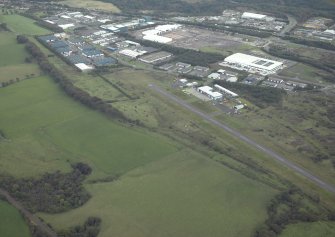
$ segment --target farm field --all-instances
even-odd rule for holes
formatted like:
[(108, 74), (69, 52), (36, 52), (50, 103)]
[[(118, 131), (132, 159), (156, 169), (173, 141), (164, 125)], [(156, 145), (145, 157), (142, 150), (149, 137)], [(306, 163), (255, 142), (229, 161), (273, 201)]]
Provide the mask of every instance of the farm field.
[[(1, 157), (2, 161), (0, 171), (17, 176), (32, 176), (59, 169), (64, 171), (68, 170), (68, 162), (74, 162), (80, 160), (89, 163), (94, 169), (93, 177), (120, 174), (143, 164), (176, 152), (177, 148), (168, 141), (153, 134), (148, 134), (144, 131), (127, 128), (110, 121), (100, 114), (88, 109), (73, 101), (54, 85), (51, 79), (46, 77), (40, 77), (19, 83), (3, 89), (0, 95), (0, 127), (7, 139), (0, 143)], [(17, 163), (21, 164), (18, 168)]]
[(71, 7), (82, 8), (92, 9), (96, 9), (113, 12), (113, 13), (117, 13), (122, 12), (116, 6), (111, 3), (107, 2), (100, 1), (94, 0), (64, 0), (66, 1), (61, 1), (61, 3), (67, 5)]
[(120, 180), (110, 183), (102, 183), (86, 185), (93, 197), (87, 204), (75, 210), (65, 213), (53, 215), (40, 214), (41, 217), (58, 229), (63, 229), (84, 222), (85, 218), (91, 215), (99, 216), (103, 219), (100, 237), (117, 236), (124, 237), (183, 236), (204, 236), (249, 237), (258, 225), (266, 219), (265, 207), (276, 191), (266, 186), (247, 178), (187, 149), (133, 170), (122, 176)]
[(331, 237), (335, 236), (335, 223), (333, 222), (316, 222), (314, 223), (301, 223), (289, 225), (283, 232), (280, 236), (281, 237), (311, 237), (318, 236), (327, 237)]
[(6, 202), (0, 199), (0, 236), (7, 237), (31, 237), (28, 226), (27, 225), (24, 220), (20, 214), (16, 209)]
[(14, 14), (10, 15), (4, 15), (0, 14), (0, 22), (2, 22), (6, 23), (9, 29), (15, 33), (19, 34), (30, 35), (41, 35), (48, 34), (51, 32), (50, 31), (35, 24), (35, 21), (26, 17), (19, 15)]
[(25, 79), (29, 77), (33, 77), (42, 73), (39, 68), (36, 64), (30, 63), (25, 62), (25, 58), (29, 56), (24, 48), (24, 45), (17, 44), (16, 37), (12, 32), (6, 32), (2, 31), (0, 34), (0, 77), (0, 82), (7, 82), (11, 80), (17, 80)]

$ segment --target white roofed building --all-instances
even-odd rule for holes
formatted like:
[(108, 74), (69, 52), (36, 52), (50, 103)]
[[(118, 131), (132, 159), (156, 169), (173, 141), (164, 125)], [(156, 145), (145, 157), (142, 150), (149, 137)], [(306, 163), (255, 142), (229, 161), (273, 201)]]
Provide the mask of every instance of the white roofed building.
[(276, 72), (284, 67), (283, 63), (281, 62), (276, 61), (245, 54), (241, 53), (236, 53), (234, 54), (229, 56), (225, 58), (224, 62), (220, 63), (219, 65), (223, 66), (227, 66), (235, 69), (248, 71), (252, 73), (258, 73), (262, 75), (267, 75), (276, 73)]
[(267, 16), (265, 15), (259, 14), (248, 12), (244, 12), (241, 17), (243, 19), (252, 19), (261, 20), (265, 20)]
[(221, 93), (213, 91), (213, 88), (208, 86), (203, 86), (198, 88), (197, 87), (197, 91), (201, 93), (206, 95), (207, 96), (211, 99), (214, 100), (218, 100), (222, 99), (223, 95)]

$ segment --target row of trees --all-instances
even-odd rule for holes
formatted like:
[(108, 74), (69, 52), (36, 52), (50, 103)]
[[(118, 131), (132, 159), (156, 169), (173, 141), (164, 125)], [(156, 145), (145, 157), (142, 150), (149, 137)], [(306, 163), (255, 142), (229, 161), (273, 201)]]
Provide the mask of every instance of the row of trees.
[(280, 89), (268, 87), (262, 87), (253, 85), (249, 85), (238, 83), (233, 83), (220, 80), (215, 80), (214, 84), (218, 84), (226, 88), (231, 89), (236, 92), (244, 95), (245, 98), (256, 105), (261, 108), (264, 108), (272, 105), (273, 106), (281, 105), (284, 96), (287, 94), (286, 91)]
[(82, 226), (79, 225), (71, 228), (68, 230), (60, 231), (58, 234), (59, 237), (97, 237), (100, 231), (101, 223), (101, 219), (97, 217), (88, 217), (88, 218)]
[(245, 27), (241, 26), (226, 25), (220, 24), (221, 25), (208, 23), (192, 22), (180, 22), (178, 23), (192, 25), (202, 28), (211, 29), (216, 31), (225, 32), (229, 32), (236, 33), (253, 36), (263, 38), (271, 37), (272, 33), (271, 31), (260, 30), (256, 28)]
[(285, 39), (283, 40), (288, 40), (294, 43), (300, 44), (313, 47), (326, 49), (327, 50), (335, 50), (335, 46), (333, 43), (321, 41), (312, 40), (308, 40), (304, 38), (289, 36), (285, 36), (281, 38)]
[(322, 70), (326, 72), (327, 72), (328, 75), (322, 76), (324, 79), (333, 82), (335, 82), (335, 78), (334, 74), (335, 70), (335, 66), (332, 64), (324, 60), (323, 61), (311, 58), (303, 57), (305, 56), (300, 55), (292, 50), (289, 49), (283, 45), (277, 45), (271, 44), (267, 50), (263, 49), (271, 55), (278, 57), (287, 59), (304, 63)]
[(292, 188), (287, 191), (282, 192), (273, 199), (272, 199), (270, 204), (267, 208), (268, 218), (264, 224), (255, 233), (254, 237), (273, 237), (278, 236), (287, 225), (299, 222), (314, 222), (320, 220), (331, 220), (334, 214), (329, 211), (324, 209), (318, 205), (319, 201), (320, 201), (318, 196), (311, 197), (304, 195), (302, 191), (296, 188)]
[(26, 48), (27, 50), (37, 62), (42, 70), (51, 76), (67, 94), (76, 100), (87, 106), (91, 108), (99, 111), (111, 118), (118, 119), (124, 122), (128, 122), (132, 123), (133, 121), (129, 119), (121, 112), (115, 108), (110, 104), (97, 97), (91, 95), (85, 91), (77, 87), (59, 70), (49, 62), (47, 58), (37, 45), (29, 41), (26, 44)]

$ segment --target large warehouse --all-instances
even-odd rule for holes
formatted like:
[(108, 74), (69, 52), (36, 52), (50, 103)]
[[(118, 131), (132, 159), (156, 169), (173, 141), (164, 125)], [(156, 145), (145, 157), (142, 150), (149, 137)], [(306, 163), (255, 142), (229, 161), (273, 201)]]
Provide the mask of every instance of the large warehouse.
[(243, 18), (241, 19), (252, 19), (261, 20), (265, 20), (267, 16), (265, 15), (259, 14), (248, 12), (244, 12), (241, 17)]
[(175, 30), (181, 27), (181, 25), (177, 24), (169, 24), (165, 25), (161, 25), (157, 26), (153, 29), (147, 30), (142, 32), (143, 36), (143, 39), (160, 43), (166, 44), (172, 41), (172, 39), (168, 37), (163, 36), (160, 34), (167, 32)]
[(283, 63), (281, 62), (276, 61), (245, 54), (241, 53), (236, 53), (232, 55), (227, 57), (226, 57), (223, 63), (220, 63), (221, 66), (228, 66), (236, 69), (249, 71), (252, 72), (257, 72), (263, 75), (273, 74), (277, 72), (279, 70), (283, 68)]

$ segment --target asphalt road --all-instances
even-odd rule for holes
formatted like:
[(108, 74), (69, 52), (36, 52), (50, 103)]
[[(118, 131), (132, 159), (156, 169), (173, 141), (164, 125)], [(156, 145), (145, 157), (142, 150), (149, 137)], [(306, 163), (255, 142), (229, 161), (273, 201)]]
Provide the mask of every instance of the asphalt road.
[(297, 22), (295, 18), (289, 15), (287, 15), (289, 23), (286, 27), (285, 26), (283, 30), (282, 28), (282, 31), (278, 34), (281, 36), (285, 36), (286, 33), (291, 31), (297, 24)]
[(335, 193), (335, 186), (330, 184), (323, 181), (319, 178), (308, 171), (287, 159), (281, 156), (270, 149), (264, 146), (259, 144), (253, 140), (243, 135), (237, 131), (222, 123), (214, 119), (209, 115), (201, 111), (186, 103), (186, 102), (153, 84), (149, 84), (149, 87), (160, 94), (183, 107), (196, 114), (200, 117), (218, 127), (228, 132), (232, 135), (238, 138), (248, 144), (256, 148), (275, 160), (280, 163), (290, 168), (297, 173), (301, 175), (314, 183), (321, 188), (325, 190), (330, 192)]

